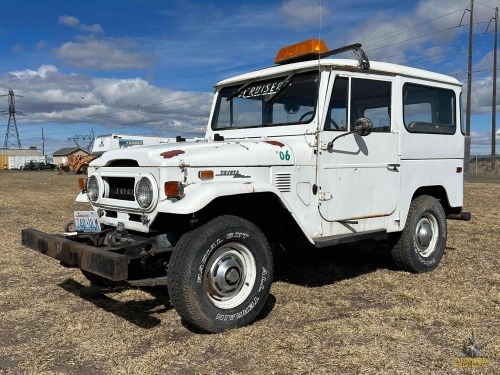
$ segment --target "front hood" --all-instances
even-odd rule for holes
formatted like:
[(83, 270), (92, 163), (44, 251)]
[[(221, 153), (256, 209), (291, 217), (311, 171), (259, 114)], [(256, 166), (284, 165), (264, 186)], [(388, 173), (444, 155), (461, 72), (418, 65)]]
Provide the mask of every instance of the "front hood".
[(94, 167), (100, 167), (112, 165), (121, 166), (120, 160), (135, 160), (140, 167), (183, 166), (200, 167), (215, 166), (263, 166), (292, 165), (296, 164), (297, 154), (307, 155), (309, 150), (304, 141), (290, 141), (284, 142), (280, 140), (267, 139), (252, 141), (245, 140), (241, 141), (198, 142), (192, 141), (157, 145), (114, 150), (106, 152), (99, 158), (90, 163)]

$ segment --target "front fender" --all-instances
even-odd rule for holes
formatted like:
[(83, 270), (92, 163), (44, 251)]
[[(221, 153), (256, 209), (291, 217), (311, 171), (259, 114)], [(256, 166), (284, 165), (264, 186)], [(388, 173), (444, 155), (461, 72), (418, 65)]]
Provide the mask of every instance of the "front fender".
[(189, 214), (194, 213), (202, 209), (215, 199), (220, 197), (263, 192), (271, 192), (275, 194), (286, 207), (287, 205), (280, 193), (275, 187), (269, 184), (258, 182), (237, 183), (231, 182), (206, 182), (202, 183), (191, 184), (185, 187), (184, 194), (180, 200), (176, 200), (167, 199), (160, 202), (157, 207), (158, 212), (177, 214)]
[(290, 214), (294, 220), (311, 243), (313, 242), (310, 236), (309, 236), (299, 220), (295, 216), (293, 211), (286, 200), (283, 197), (281, 192), (273, 185), (262, 182), (248, 182), (244, 183), (224, 182), (208, 182), (187, 185), (184, 191), (184, 195), (180, 200), (174, 201), (169, 199), (160, 202), (157, 207), (158, 212), (176, 214), (191, 214), (201, 210), (218, 197), (233, 196), (245, 194), (264, 193), (271, 193), (275, 195)]

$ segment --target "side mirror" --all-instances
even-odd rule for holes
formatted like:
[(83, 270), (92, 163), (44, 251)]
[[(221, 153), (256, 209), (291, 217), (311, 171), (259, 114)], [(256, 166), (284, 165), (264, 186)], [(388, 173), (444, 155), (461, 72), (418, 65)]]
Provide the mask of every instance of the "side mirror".
[(373, 128), (373, 124), (371, 120), (369, 118), (363, 117), (356, 120), (354, 129), (353, 129), (358, 135), (362, 136), (366, 136), (370, 134)]
[(331, 141), (327, 144), (327, 149), (331, 149), (333, 147), (333, 143), (339, 138), (346, 136), (350, 134), (356, 133), (361, 136), (366, 136), (370, 134), (373, 128), (373, 124), (371, 120), (369, 118), (363, 117), (356, 120), (355, 125), (349, 132), (341, 134), (336, 137)]

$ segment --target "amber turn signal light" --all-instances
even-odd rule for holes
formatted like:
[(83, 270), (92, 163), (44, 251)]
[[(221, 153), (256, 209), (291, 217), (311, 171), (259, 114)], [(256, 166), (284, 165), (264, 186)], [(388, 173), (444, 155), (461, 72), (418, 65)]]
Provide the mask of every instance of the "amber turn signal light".
[(86, 183), (87, 179), (85, 178), (78, 178), (78, 185), (80, 190), (82, 191), (86, 191)]
[(164, 185), (164, 189), (165, 195), (169, 198), (179, 198), (183, 193), (183, 185), (178, 181), (166, 181)]
[(209, 180), (214, 178), (214, 174), (213, 170), (203, 170), (198, 172), (198, 177), (202, 180)]

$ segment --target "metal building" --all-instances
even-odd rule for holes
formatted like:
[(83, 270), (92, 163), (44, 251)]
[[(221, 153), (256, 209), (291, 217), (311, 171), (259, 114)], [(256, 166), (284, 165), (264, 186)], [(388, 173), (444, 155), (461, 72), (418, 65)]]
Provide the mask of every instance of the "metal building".
[(31, 161), (38, 162), (42, 161), (46, 162), (46, 157), (41, 149), (29, 148), (31, 149), (20, 149), (0, 148), (0, 169), (19, 169)]

